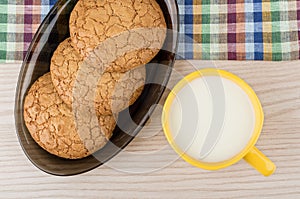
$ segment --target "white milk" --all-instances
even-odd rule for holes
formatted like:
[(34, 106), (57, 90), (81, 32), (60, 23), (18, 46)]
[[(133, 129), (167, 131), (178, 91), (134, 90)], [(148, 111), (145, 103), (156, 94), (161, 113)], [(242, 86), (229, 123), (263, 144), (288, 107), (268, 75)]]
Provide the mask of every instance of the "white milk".
[(254, 110), (248, 95), (237, 84), (225, 78), (217, 76), (205, 76), (207, 77), (198, 78), (189, 83), (178, 93), (176, 99), (172, 102), (169, 118), (170, 130), (178, 146), (189, 155), (203, 162), (219, 162), (230, 159), (243, 150), (251, 138), (254, 130), (255, 120)]

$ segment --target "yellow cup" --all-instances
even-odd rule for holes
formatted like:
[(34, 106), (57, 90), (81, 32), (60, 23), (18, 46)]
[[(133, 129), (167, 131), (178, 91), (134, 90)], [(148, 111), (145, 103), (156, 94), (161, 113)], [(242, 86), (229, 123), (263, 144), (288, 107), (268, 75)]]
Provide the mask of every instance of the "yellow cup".
[[(265, 176), (273, 174), (276, 168), (275, 164), (256, 148), (255, 145), (258, 139), (261, 132), (263, 126), (264, 116), (261, 104), (257, 96), (251, 87), (244, 81), (235, 75), (226, 71), (210, 68), (208, 69), (203, 69), (192, 73), (183, 78), (173, 89), (170, 93), (165, 103), (162, 115), (162, 119), (163, 129), (166, 137), (168, 141), (174, 150), (187, 162), (197, 167), (202, 168), (208, 170), (216, 170), (227, 167), (237, 162), (243, 158), (245, 160), (258, 171)], [(254, 111), (255, 118), (254, 127), (254, 131), (247, 145), (245, 145), (244, 149), (232, 158), (224, 161), (215, 163), (208, 162), (204, 162), (194, 158), (189, 155), (178, 146), (174, 139), (172, 135), (170, 126), (169, 121), (171, 106), (178, 93), (190, 82), (197, 78), (201, 78), (205, 76), (218, 76), (230, 80), (240, 87), (248, 96), (252, 104)]]

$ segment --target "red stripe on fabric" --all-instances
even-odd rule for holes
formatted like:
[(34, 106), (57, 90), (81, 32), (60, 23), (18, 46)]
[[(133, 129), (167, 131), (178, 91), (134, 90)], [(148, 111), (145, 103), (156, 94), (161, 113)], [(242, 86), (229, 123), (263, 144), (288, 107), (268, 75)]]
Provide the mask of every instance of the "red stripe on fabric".
[(227, 1), (228, 5), (227, 26), (228, 32), (227, 36), (228, 48), (228, 59), (231, 60), (235, 60), (237, 59), (236, 52), (236, 14), (236, 0), (229, 0)]
[(41, 2), (41, 0), (33, 0), (33, 5), (42, 5)]
[(29, 46), (32, 39), (32, 34), (33, 36), (32, 30), (33, 16), (32, 18), (33, 12), (33, 0), (25, 0), (24, 3), (24, 36), (23, 40), (24, 44), (24, 51), (23, 56), (25, 57), (27, 51)]
[(298, 37), (299, 51), (299, 60), (300, 58), (300, 0), (297, 0), (297, 14), (298, 28)]

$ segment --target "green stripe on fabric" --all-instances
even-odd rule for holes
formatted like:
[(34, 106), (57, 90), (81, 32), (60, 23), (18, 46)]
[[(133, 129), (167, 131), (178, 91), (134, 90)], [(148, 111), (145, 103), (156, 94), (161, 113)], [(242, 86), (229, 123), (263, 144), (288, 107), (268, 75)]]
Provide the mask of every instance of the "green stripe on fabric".
[(6, 51), (7, 47), (7, 14), (5, 13), (8, 13), (7, 6), (7, 1), (5, 0), (0, 0), (1, 1), (0, 6), (0, 41), (0, 49), (4, 49), (4, 51), (1, 50), (0, 53), (0, 61), (1, 63), (5, 62), (2, 60), (6, 60), (7, 58), (6, 54), (7, 55)]
[[(16, 38), (17, 34), (7, 34), (7, 41), (9, 42), (7, 46), (7, 51), (6, 56), (7, 60), (22, 59), (23, 56), (18, 58), (16, 55), (16, 50), (18, 50), (18, 43), (16, 42)], [(12, 12), (16, 12), (17, 14), (16, 7), (12, 4), (15, 4), (19, 3), (15, 0), (10, 0), (10, 3), (12, 3), (8, 5), (7, 9)], [(17, 15), (13, 15), (9, 14), (8, 17), (8, 24), (16, 24), (16, 21)], [(16, 26), (14, 27), (13, 28), (12, 26), (8, 27), (9, 32), (10, 31), (14, 31), (16, 30)], [(24, 40), (20, 41), (23, 42)]]
[[(213, 32), (214, 33), (219, 35), (219, 26), (214, 25), (220, 23), (219, 16), (219, 14), (212, 14), (210, 17), (211, 26), (210, 29), (211, 34), (210, 35), (211, 46), (210, 47), (210, 57), (212, 60), (216, 60), (219, 59), (220, 49), (219, 50), (219, 45), (220, 41), (219, 40), (219, 36), (214, 36)], [(212, 13), (219, 13), (219, 5), (218, 7), (219, 0), (212, 0), (212, 3), (210, 9)]]
[[(0, 62), (1, 64), (1, 60), (6, 60), (6, 50), (2, 51), (4, 50), (0, 50)], [(3, 62), (2, 61), (2, 63), (3, 63)]]
[(7, 42), (7, 34), (5, 33), (0, 32), (0, 42)]
[(8, 4), (8, 0), (0, 0), (0, 5), (7, 5)]
[(291, 49), (290, 48), (290, 35), (285, 32), (286, 31), (290, 30), (289, 27), (290, 22), (288, 21), (289, 19), (288, 14), (288, 2), (286, 1), (282, 1), (280, 4), (281, 8), (280, 19), (281, 35), (282, 53), (282, 60), (290, 60), (291, 56), (291, 54), (289, 53)]
[(277, 11), (280, 10), (280, 2), (274, 2), (272, 3), (271, 4), (271, 9), (272, 27), (272, 44), (273, 42), (272, 49), (272, 60), (277, 61), (283, 60), (282, 59), (282, 51), (281, 42), (280, 23), (277, 22), (280, 21), (280, 12)]
[(7, 14), (1, 13), (0, 14), (0, 23), (7, 23), (7, 18), (8, 18)]
[(210, 58), (210, 21), (210, 1), (207, 1), (203, 0), (202, 3), (203, 4), (202, 7), (202, 43), (203, 41), (202, 48), (202, 59), (207, 60), (211, 59)]
[(212, 2), (209, 2), (212, 0), (202, 0), (202, 4), (204, 5), (208, 5)]
[[(0, 3), (0, 13), (5, 14), (3, 13), (7, 13), (7, 5), (1, 5)], [(2, 0), (0, 0), (0, 1), (1, 1)]]

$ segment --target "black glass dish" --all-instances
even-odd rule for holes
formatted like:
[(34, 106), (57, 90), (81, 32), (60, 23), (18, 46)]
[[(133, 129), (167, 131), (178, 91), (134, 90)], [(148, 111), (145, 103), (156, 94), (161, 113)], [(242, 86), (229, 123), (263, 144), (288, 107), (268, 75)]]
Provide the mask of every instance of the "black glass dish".
[[(162, 95), (170, 77), (175, 58), (175, 52), (177, 47), (178, 19), (178, 8), (176, 0), (156, 0), (163, 11), (164, 15), (169, 31), (163, 48), (151, 62), (151, 67), (147, 67), (147, 82), (156, 82), (151, 84), (147, 84), (138, 100), (127, 110), (119, 114), (118, 123), (122, 125), (122, 130), (117, 127), (114, 131), (113, 136), (108, 144), (103, 148), (94, 154), (82, 159), (76, 160), (71, 160), (65, 159), (52, 155), (41, 148), (32, 138), (25, 125), (23, 115), (23, 103), (28, 90), (37, 79), (50, 70), (50, 61), (53, 53), (59, 44), (69, 36), (69, 30), (68, 26), (70, 13), (76, 4), (78, 0), (60, 0), (53, 7), (40, 26), (29, 48), (19, 76), (18, 85), (16, 93), (15, 116), (16, 128), (20, 143), (26, 155), (35, 166), (44, 171), (50, 174), (62, 176), (73, 175), (88, 171), (101, 165), (120, 152), (123, 148), (127, 146), (140, 130), (147, 121), (153, 110), (153, 105), (157, 104)], [(131, 120), (138, 125), (133, 125), (129, 120)], [(128, 118), (128, 110), (132, 118)], [(126, 129), (126, 133), (122, 131)]]

